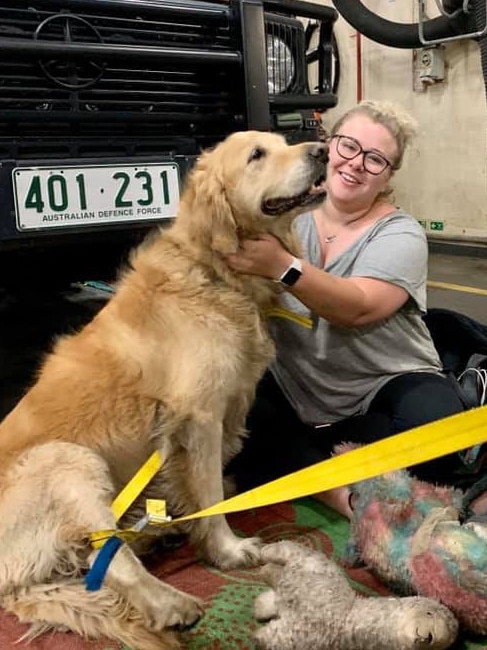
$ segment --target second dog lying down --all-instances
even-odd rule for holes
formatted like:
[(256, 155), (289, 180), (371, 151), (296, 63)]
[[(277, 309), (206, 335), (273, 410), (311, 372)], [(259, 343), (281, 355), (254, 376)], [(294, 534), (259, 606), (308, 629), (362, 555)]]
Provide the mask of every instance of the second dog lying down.
[[(161, 582), (146, 571), (129, 546), (123, 546), (110, 564), (104, 585), (99, 592), (86, 592), (81, 578), (97, 555), (86, 540), (92, 531), (117, 527), (110, 506), (114, 497), (156, 448), (165, 460), (164, 466), (121, 524), (128, 525), (142, 515), (145, 497), (165, 498), (172, 516), (197, 511), (223, 499), (222, 466), (238, 451), (255, 385), (274, 354), (262, 315), (275, 298), (277, 286), (273, 281), (233, 273), (224, 261), (224, 254), (236, 250), (239, 238), (274, 233), (290, 250), (295, 246), (290, 223), (296, 214), (317, 204), (325, 196), (320, 184), (325, 172), (326, 148), (319, 142), (288, 146), (280, 136), (267, 133), (235, 133), (212, 151), (203, 154), (190, 175), (173, 225), (139, 247), (113, 298), (81, 333), (61, 339), (46, 359), (32, 388), (0, 425), (0, 595), (2, 607), (33, 624), (32, 634), (54, 628), (69, 629), (89, 637), (109, 636), (139, 650), (178, 648), (177, 638), (165, 628), (192, 624), (202, 613), (201, 603)], [(226, 569), (259, 561), (258, 541), (236, 538), (222, 516), (194, 522), (189, 533), (208, 561)]]

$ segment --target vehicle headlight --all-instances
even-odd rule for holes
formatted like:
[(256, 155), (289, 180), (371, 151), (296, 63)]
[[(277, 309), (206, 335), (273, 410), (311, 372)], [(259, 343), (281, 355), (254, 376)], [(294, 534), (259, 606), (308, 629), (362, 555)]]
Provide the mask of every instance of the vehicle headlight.
[(276, 36), (267, 34), (267, 62), (268, 90), (269, 94), (278, 94), (286, 91), (290, 86), (293, 81), (295, 73), (295, 64), (291, 50), (285, 42)]

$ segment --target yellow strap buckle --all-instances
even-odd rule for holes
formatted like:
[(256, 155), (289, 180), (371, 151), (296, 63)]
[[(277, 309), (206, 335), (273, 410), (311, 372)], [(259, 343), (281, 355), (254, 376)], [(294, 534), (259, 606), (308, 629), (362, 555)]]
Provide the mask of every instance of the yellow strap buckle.
[[(115, 536), (127, 543), (132, 543), (147, 525), (162, 525), (167, 523), (172, 519), (166, 515), (166, 501), (149, 499), (146, 502), (146, 515), (139, 520), (132, 528), (124, 530), (115, 529), (111, 530), (102, 530), (91, 533), (89, 539), (94, 549), (101, 548), (109, 537)], [(156, 450), (136, 473), (129, 482), (121, 491), (114, 500), (111, 507), (116, 521), (118, 521), (150, 482), (158, 471), (162, 468), (163, 462), (160, 452)]]

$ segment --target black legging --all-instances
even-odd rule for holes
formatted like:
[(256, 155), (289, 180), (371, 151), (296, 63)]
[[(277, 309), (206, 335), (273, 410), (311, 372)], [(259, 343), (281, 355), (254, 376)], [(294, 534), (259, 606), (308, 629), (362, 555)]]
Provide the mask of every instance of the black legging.
[[(324, 428), (318, 428), (305, 424), (300, 420), (280, 389), (269, 371), (264, 376), (258, 387), (255, 400), (247, 419), (248, 437), (241, 452), (230, 464), (227, 471), (235, 476), (238, 491), (247, 490), (279, 477), (324, 460), (332, 455), (334, 447), (341, 442), (370, 443), (444, 417), (463, 411), (464, 407), (453, 381), (441, 375), (423, 372), (405, 374), (392, 379), (379, 391), (365, 414), (344, 419)], [(441, 458), (417, 465), (411, 470), (414, 475), (426, 481), (446, 485), (456, 485), (458, 472), (463, 465), (458, 454), (451, 454)]]

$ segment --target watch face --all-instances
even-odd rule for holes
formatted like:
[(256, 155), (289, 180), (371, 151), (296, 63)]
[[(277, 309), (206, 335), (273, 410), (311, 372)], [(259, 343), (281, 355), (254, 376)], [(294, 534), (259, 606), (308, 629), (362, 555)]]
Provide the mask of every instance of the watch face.
[(295, 268), (290, 268), (286, 273), (281, 279), (282, 283), (288, 286), (293, 286), (291, 285), (295, 284), (302, 274), (303, 273), (299, 270)]

